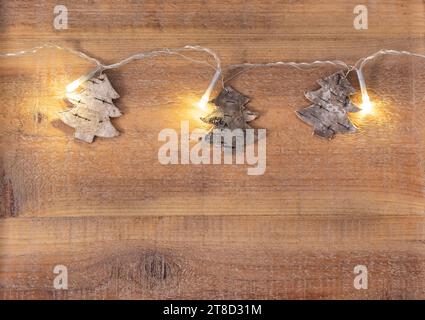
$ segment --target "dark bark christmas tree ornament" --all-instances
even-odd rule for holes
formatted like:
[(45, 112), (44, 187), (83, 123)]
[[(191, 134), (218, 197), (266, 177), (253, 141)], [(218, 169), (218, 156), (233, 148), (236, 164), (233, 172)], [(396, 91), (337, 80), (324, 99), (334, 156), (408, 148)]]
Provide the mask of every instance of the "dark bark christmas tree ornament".
[[(235, 141), (234, 139), (231, 146), (225, 145), (226, 140), (224, 137), (226, 130), (232, 130), (241, 129), (242, 134), (245, 136), (246, 129), (253, 129), (248, 123), (258, 117), (258, 113), (251, 111), (245, 106), (249, 101), (250, 99), (237, 91), (230, 86), (226, 86), (215, 99), (211, 101), (215, 106), (215, 110), (206, 116), (200, 118), (204, 122), (213, 125), (212, 129), (209, 132), (204, 139), (211, 142), (218, 141), (223, 145), (230, 147), (234, 147)], [(221, 135), (220, 139), (212, 139), (215, 134)]]
[(63, 122), (75, 129), (75, 138), (89, 143), (93, 142), (95, 136), (109, 138), (118, 136), (119, 133), (110, 122), (110, 117), (118, 117), (122, 115), (119, 109), (114, 105), (112, 100), (120, 97), (114, 89), (105, 74), (101, 73), (92, 77), (83, 83), (79, 84), (80, 90), (67, 93), (67, 100), (74, 106), (70, 109), (60, 113), (60, 117)]
[(361, 110), (350, 101), (350, 95), (354, 94), (356, 91), (347, 79), (343, 71), (340, 71), (316, 82), (322, 87), (316, 91), (310, 91), (305, 94), (306, 98), (314, 104), (298, 111), (296, 113), (299, 118), (310, 125), (314, 127), (314, 134), (327, 139), (332, 139), (336, 133), (351, 133), (357, 130), (348, 117), (348, 112), (357, 112)]

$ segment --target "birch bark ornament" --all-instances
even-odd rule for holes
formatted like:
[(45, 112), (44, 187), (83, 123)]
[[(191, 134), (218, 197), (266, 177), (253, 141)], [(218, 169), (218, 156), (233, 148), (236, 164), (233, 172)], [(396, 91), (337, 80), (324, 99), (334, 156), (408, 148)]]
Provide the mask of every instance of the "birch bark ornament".
[(322, 87), (316, 91), (310, 91), (305, 94), (306, 98), (315, 104), (296, 112), (297, 116), (302, 120), (310, 125), (314, 127), (314, 134), (327, 139), (332, 139), (336, 133), (351, 133), (357, 130), (348, 117), (348, 112), (357, 112), (361, 110), (350, 101), (350, 95), (354, 94), (356, 91), (347, 79), (343, 71), (340, 71), (316, 82)]
[(112, 100), (120, 97), (114, 89), (105, 74), (101, 73), (100, 75), (94, 76), (80, 85), (81, 89), (79, 92), (73, 92), (67, 93), (67, 99), (73, 106), (73, 108), (60, 113), (60, 117), (63, 122), (71, 127), (75, 128), (75, 138), (89, 143), (93, 142), (95, 136), (109, 138), (118, 136), (119, 133), (110, 122), (110, 117), (118, 117), (122, 115), (119, 109), (114, 105)]
[[(238, 131), (245, 136), (246, 129), (253, 129), (248, 123), (258, 117), (258, 113), (249, 110), (245, 105), (248, 103), (250, 99), (237, 91), (230, 86), (226, 86), (215, 99), (211, 101), (216, 106), (215, 110), (206, 116), (200, 118), (204, 122), (214, 126), (204, 138), (206, 140), (212, 143), (215, 141), (220, 141), (220, 144), (229, 147), (235, 147), (234, 138), (232, 141), (232, 145), (226, 145), (226, 139), (224, 139), (225, 132), (229, 130), (234, 130), (241, 129)], [(214, 139), (214, 135), (218, 135), (220, 139)]]

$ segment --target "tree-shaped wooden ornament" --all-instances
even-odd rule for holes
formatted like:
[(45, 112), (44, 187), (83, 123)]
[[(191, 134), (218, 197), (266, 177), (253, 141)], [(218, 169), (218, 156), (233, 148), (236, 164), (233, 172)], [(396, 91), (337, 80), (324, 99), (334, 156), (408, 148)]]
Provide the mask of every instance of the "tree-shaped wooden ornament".
[(72, 92), (67, 94), (67, 99), (74, 106), (70, 109), (60, 113), (60, 117), (63, 122), (75, 129), (75, 138), (89, 143), (93, 142), (95, 136), (109, 138), (118, 136), (119, 133), (110, 122), (110, 117), (118, 117), (122, 115), (119, 109), (113, 104), (112, 100), (119, 98), (118, 94), (113, 88), (106, 75), (102, 74), (93, 77), (80, 85), (81, 90), (77, 92)]
[(348, 112), (357, 112), (361, 110), (350, 101), (350, 95), (354, 94), (356, 91), (347, 79), (342, 70), (316, 82), (322, 87), (316, 91), (310, 91), (305, 94), (307, 99), (314, 103), (309, 107), (300, 110), (296, 112), (299, 118), (314, 127), (314, 134), (324, 138), (332, 139), (336, 133), (351, 133), (357, 130), (348, 117)]
[[(250, 99), (237, 91), (230, 86), (226, 86), (215, 99), (211, 101), (215, 106), (215, 110), (206, 116), (200, 119), (204, 122), (213, 125), (213, 127), (204, 139), (212, 143), (214, 142), (213, 135), (221, 133), (221, 138), (219, 139), (224, 146), (225, 143), (223, 130), (230, 130), (241, 129), (243, 134), (245, 134), (245, 130), (253, 128), (248, 123), (258, 117), (258, 113), (248, 110), (246, 106)], [(233, 141), (231, 147), (235, 147)]]

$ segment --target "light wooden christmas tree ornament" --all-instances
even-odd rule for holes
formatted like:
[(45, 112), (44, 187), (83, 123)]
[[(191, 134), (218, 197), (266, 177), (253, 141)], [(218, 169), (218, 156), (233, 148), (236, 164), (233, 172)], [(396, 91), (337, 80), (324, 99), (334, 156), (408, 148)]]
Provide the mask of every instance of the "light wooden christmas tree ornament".
[[(245, 106), (249, 101), (250, 99), (237, 91), (230, 86), (226, 86), (215, 99), (211, 101), (215, 106), (215, 110), (206, 116), (201, 118), (203, 122), (214, 125), (213, 127), (204, 139), (211, 142), (219, 140), (221, 144), (225, 145), (224, 130), (232, 130), (241, 129), (242, 133), (245, 134), (245, 130), (253, 128), (248, 123), (258, 117), (258, 113), (251, 111)], [(213, 139), (214, 134), (221, 135), (220, 139)], [(234, 142), (232, 142), (232, 147), (234, 147)]]
[(89, 143), (93, 142), (95, 136), (107, 138), (116, 137), (119, 133), (110, 122), (110, 118), (118, 117), (122, 115), (119, 109), (113, 104), (113, 100), (119, 98), (118, 93), (113, 88), (106, 75), (102, 74), (93, 77), (83, 83), (79, 84), (80, 90), (76, 92), (68, 92), (66, 96), (68, 101), (74, 106), (70, 109), (60, 113), (60, 117), (63, 122), (75, 129), (75, 138)]
[(316, 91), (310, 91), (305, 94), (306, 98), (314, 103), (311, 106), (300, 110), (296, 112), (299, 118), (310, 125), (314, 127), (314, 134), (324, 138), (331, 139), (338, 133), (351, 133), (357, 130), (348, 117), (348, 112), (357, 112), (361, 110), (350, 101), (350, 96), (356, 92), (354, 88), (347, 79), (343, 71), (340, 71), (316, 82), (322, 87)]

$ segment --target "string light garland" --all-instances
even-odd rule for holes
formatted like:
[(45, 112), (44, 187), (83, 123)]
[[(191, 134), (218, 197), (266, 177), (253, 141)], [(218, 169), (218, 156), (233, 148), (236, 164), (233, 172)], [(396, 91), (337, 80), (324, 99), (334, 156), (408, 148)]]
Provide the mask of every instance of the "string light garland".
[(381, 49), (375, 53), (366, 57), (360, 58), (354, 65), (350, 65), (340, 60), (318, 60), (310, 63), (302, 62), (292, 62), (282, 61), (263, 63), (247, 63), (231, 65), (227, 68), (230, 70), (238, 68), (243, 68), (243, 69), (224, 82), (227, 82), (243, 73), (256, 68), (264, 68), (278, 66), (287, 66), (296, 68), (302, 70), (313, 68), (322, 65), (329, 65), (342, 67), (346, 70), (345, 75), (347, 76), (351, 71), (356, 71), (361, 89), (362, 97), (362, 113), (369, 113), (372, 111), (373, 105), (368, 94), (365, 80), (363, 74), (363, 69), (367, 63), (383, 55), (403, 56), (403, 55), (420, 58), (425, 58), (425, 55), (406, 51), (401, 51), (389, 49)]
[[(355, 71), (359, 82), (362, 99), (361, 108), (361, 114), (367, 114), (373, 111), (373, 103), (369, 97), (365, 80), (363, 73), (363, 68), (371, 61), (381, 56), (386, 55), (401, 56), (403, 55), (420, 58), (425, 58), (425, 55), (407, 51), (403, 51), (382, 49), (371, 55), (359, 59), (355, 64), (351, 65), (339, 60), (319, 60), (311, 62), (294, 62), (282, 61), (262, 63), (246, 63), (229, 65), (225, 70), (230, 71), (237, 69), (243, 69), (225, 80), (223, 76), (223, 72), (219, 56), (212, 50), (205, 47), (190, 45), (175, 49), (164, 49), (134, 54), (124, 59), (112, 64), (107, 65), (102, 63), (97, 59), (81, 51), (51, 43), (48, 43), (26, 50), (8, 53), (1, 53), (0, 57), (17, 57), (34, 54), (43, 49), (55, 49), (65, 51), (75, 55), (95, 65), (95, 67), (86, 74), (77, 79), (66, 86), (66, 93), (70, 94), (77, 90), (84, 83), (110, 69), (116, 69), (134, 61), (163, 56), (177, 56), (192, 62), (206, 65), (212, 68), (215, 72), (205, 92), (198, 102), (198, 107), (204, 110), (210, 101), (210, 97), (218, 81), (221, 79), (221, 85), (224, 90), (226, 83), (245, 72), (257, 68), (262, 68), (280, 66), (287, 66), (296, 68), (300, 70), (304, 70), (325, 65), (330, 65), (342, 68), (345, 79), (351, 71)], [(189, 52), (205, 53), (214, 59), (215, 65), (212, 65), (209, 61), (195, 59), (185, 54)]]
[[(24, 50), (12, 53), (1, 54), (2, 57), (17, 57), (36, 53), (40, 50), (50, 48), (66, 51), (90, 62), (96, 65), (91, 71), (72, 82), (66, 86), (66, 96), (68, 100), (74, 107), (70, 110), (60, 113), (61, 120), (68, 125), (76, 128), (74, 137), (90, 144), (93, 140), (94, 136), (109, 137), (116, 137), (119, 133), (112, 126), (109, 121), (109, 117), (116, 115), (110, 113), (110, 106), (113, 104), (111, 99), (105, 99), (105, 96), (101, 94), (104, 90), (102, 81), (99, 77), (105, 71), (118, 68), (134, 61), (163, 56), (177, 56), (192, 62), (206, 65), (214, 69), (215, 73), (213, 78), (205, 93), (197, 105), (201, 108), (205, 110), (212, 92), (216, 83), (222, 75), (221, 62), (217, 54), (210, 49), (205, 47), (189, 45), (175, 49), (166, 49), (137, 53), (115, 63), (107, 65), (103, 64), (98, 60), (82, 52), (54, 44), (47, 43), (28, 50)], [(215, 66), (204, 60), (198, 60), (183, 54), (191, 51), (194, 52), (206, 53), (212, 57), (215, 62)], [(74, 93), (77, 89), (89, 80), (94, 83), (95, 87), (90, 90), (85, 90), (81, 93)], [(109, 84), (108, 90), (114, 90)]]
[[(115, 69), (134, 61), (168, 55), (176, 55), (192, 62), (208, 65), (213, 68), (216, 72), (211, 83), (206, 92), (211, 92), (215, 84), (222, 74), (221, 69), (221, 62), (218, 56), (215, 52), (208, 48), (192, 45), (188, 45), (181, 48), (173, 49), (165, 49), (138, 53), (130, 56), (116, 63), (108, 65), (102, 64), (99, 60), (88, 55), (81, 51), (79, 51), (66, 47), (51, 43), (47, 43), (27, 50), (16, 51), (18, 52), (6, 53), (0, 54), (0, 57), (17, 57), (34, 54), (43, 49), (56, 49), (68, 52), (96, 65), (96, 68), (69, 84), (66, 88), (67, 92), (71, 92), (75, 90), (84, 82), (93, 77), (93, 76), (106, 70)], [(194, 51), (206, 53), (213, 57), (216, 63), (215, 67), (206, 61), (204, 60), (197, 60), (182, 54), (187, 51)]]

